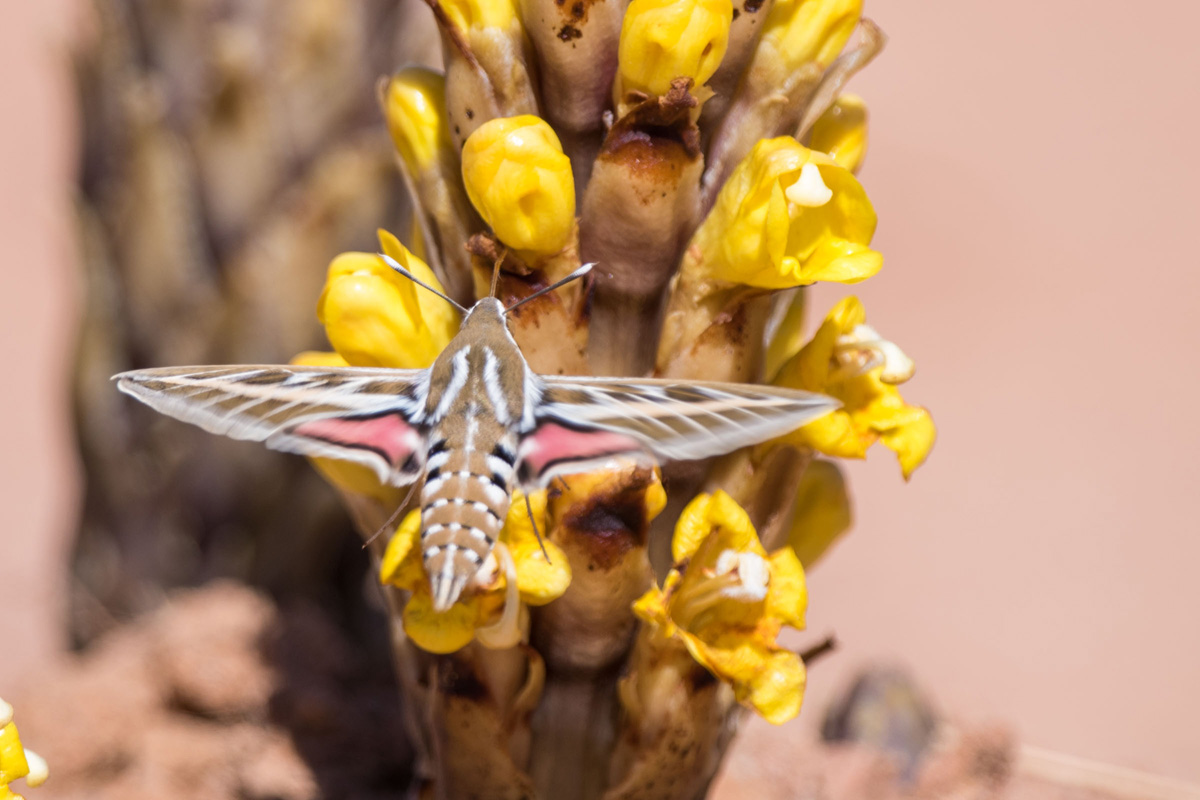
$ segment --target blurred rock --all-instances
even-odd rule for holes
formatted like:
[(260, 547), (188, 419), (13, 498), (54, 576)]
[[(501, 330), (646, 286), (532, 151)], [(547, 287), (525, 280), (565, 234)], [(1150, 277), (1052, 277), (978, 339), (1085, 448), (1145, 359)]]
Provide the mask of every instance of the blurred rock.
[(857, 743), (895, 756), (905, 778), (911, 778), (923, 756), (932, 743), (937, 724), (937, 715), (930, 701), (905, 672), (892, 668), (874, 668), (865, 671), (855, 680), (845, 695), (831, 706), (822, 724), (822, 738), (828, 742)]
[(324, 613), (312, 607), (281, 607), (245, 586), (224, 582), (178, 594), (154, 614), (103, 637), (86, 652), (47, 667), (18, 698), (22, 732), (52, 764), (52, 782), (38, 793), (39, 798), (120, 800), (313, 800), (324, 797), (368, 800), (400, 796), (408, 784), (411, 756), (401, 727), (398, 698), (390, 672), (376, 670)]

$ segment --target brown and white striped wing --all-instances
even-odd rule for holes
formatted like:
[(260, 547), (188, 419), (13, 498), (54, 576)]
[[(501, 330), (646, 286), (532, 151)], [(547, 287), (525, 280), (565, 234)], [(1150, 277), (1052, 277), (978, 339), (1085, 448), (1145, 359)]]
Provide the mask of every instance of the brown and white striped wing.
[(203, 366), (139, 370), (115, 376), (119, 389), (161, 412), (212, 432), (237, 439), (261, 441), (275, 450), (350, 461), (371, 467), (385, 484), (402, 485), (415, 480), (423, 466), (424, 438), (414, 421), (419, 420), (428, 388), (427, 370), (304, 367), (298, 366)]
[[(579, 432), (600, 431), (632, 440), (661, 460), (684, 460), (707, 458), (780, 436), (836, 409), (841, 404), (826, 395), (769, 386), (731, 383), (546, 377), (537, 415), (542, 424)], [(602, 443), (611, 447), (615, 442), (610, 439)]]

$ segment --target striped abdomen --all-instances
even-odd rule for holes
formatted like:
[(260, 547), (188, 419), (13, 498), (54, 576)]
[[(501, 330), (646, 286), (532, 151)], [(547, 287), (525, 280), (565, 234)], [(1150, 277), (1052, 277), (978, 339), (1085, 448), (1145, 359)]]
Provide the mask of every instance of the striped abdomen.
[(510, 505), (515, 453), (515, 437), (504, 431), (498, 443), (485, 447), (489, 437), (479, 437), (478, 422), (472, 419), (473, 436), (468, 437), (471, 446), (454, 447), (453, 436), (433, 439), (429, 450), (426, 465), (426, 481), (421, 494), (422, 514), (422, 547), (426, 571), (430, 578), (434, 606), (437, 611), (445, 611), (456, 601), (466, 584), (485, 562), (498, 537)]

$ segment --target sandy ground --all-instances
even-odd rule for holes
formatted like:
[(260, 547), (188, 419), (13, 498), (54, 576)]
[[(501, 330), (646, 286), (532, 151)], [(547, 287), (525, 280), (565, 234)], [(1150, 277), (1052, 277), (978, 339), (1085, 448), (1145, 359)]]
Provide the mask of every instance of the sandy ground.
[[(404, 796), (410, 761), (390, 675), (373, 668), (358, 646), (315, 607), (279, 608), (263, 596), (239, 584), (221, 583), (182, 593), (149, 617), (114, 630), (81, 655), (59, 658), (14, 698), (23, 739), (51, 762), (52, 780), (29, 796), (47, 800), (311, 800), (380, 800)], [(932, 747), (904, 779), (897, 759), (865, 744), (826, 745), (810, 741), (803, 744), (750, 727), (714, 787), (715, 800), (881, 800), (1008, 797), (1023, 800), (1101, 800), (1109, 796), (1012, 777), (1016, 742), (1007, 729), (986, 727), (967, 731), (951, 746)]]

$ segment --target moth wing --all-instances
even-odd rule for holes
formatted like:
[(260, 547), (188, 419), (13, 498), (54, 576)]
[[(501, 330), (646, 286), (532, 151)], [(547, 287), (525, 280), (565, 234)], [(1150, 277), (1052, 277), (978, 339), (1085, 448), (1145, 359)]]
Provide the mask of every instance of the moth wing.
[(419, 474), (424, 454), (422, 434), (414, 422), (421, 414), (428, 385), (427, 370), (304, 367), (298, 366), (206, 366), (139, 370), (115, 375), (119, 389), (162, 413), (196, 425), (209, 432), (244, 440), (261, 441), (275, 450), (355, 462), (371, 468), (382, 482), (396, 486), (412, 482)]
[(556, 427), (575, 431), (580, 435), (575, 444), (583, 457), (595, 457), (586, 453), (588, 443), (611, 449), (621, 442), (646, 450), (661, 460), (686, 460), (707, 458), (781, 436), (838, 408), (841, 403), (825, 395), (773, 386), (711, 382), (680, 382), (668, 380), (547, 377), (543, 379), (543, 394), (536, 414), (540, 424), (527, 438), (539, 437), (546, 428), (548, 439), (562, 438)]

